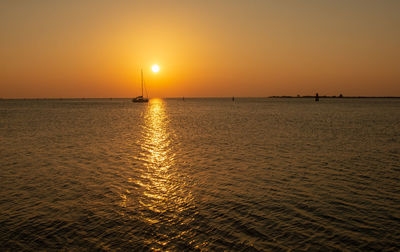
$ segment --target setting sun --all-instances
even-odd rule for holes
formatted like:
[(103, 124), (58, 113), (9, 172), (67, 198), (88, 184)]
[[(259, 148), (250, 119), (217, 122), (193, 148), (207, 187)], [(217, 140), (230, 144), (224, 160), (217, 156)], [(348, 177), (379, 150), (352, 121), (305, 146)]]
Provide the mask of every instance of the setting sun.
[(152, 66), (152, 70), (154, 73), (158, 73), (160, 71), (160, 67), (159, 66), (155, 64), (155, 65)]

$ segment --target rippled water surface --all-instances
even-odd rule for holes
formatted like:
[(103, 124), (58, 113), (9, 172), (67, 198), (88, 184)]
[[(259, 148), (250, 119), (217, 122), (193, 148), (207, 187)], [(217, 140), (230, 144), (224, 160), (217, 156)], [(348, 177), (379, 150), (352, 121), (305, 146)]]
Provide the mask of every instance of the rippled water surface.
[(319, 103), (306, 99), (236, 99), (234, 103), (228, 99), (151, 100), (148, 104), (135, 104), (125, 99), (103, 100), (90, 99), (86, 100), (0, 100), (0, 248), (15, 250), (63, 249), (72, 250), (288, 250), (400, 250), (400, 100), (380, 99), (323, 99)]

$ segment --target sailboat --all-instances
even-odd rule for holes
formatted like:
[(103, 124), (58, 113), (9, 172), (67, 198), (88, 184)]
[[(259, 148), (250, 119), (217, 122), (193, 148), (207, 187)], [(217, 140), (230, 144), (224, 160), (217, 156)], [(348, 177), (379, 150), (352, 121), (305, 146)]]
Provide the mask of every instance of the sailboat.
[(143, 69), (141, 69), (141, 96), (138, 96), (132, 99), (132, 102), (148, 102), (148, 98), (144, 98), (143, 95), (143, 84), (144, 86), (143, 79)]

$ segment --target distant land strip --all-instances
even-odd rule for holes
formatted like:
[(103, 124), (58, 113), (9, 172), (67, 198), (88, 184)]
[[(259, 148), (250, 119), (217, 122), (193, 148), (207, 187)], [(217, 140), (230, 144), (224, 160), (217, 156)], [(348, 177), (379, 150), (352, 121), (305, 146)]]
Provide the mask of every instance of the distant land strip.
[[(382, 99), (380, 98), (391, 99), (399, 99), (400, 97), (398, 96), (319, 96), (319, 98), (329, 98), (348, 99), (358, 99), (371, 98), (375, 98)], [(308, 95), (306, 96), (270, 96), (267, 98), (315, 98), (315, 96)]]

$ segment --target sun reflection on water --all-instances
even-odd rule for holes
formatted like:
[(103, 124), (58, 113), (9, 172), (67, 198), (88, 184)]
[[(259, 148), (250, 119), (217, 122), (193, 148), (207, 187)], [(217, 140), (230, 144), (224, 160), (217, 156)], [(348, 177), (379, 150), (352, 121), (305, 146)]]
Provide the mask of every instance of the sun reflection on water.
[(164, 247), (166, 242), (178, 239), (183, 235), (187, 236), (188, 230), (182, 226), (184, 222), (187, 222), (188, 215), (193, 209), (193, 198), (187, 186), (187, 181), (175, 164), (175, 154), (172, 147), (174, 132), (169, 126), (169, 120), (164, 100), (159, 99), (151, 99), (144, 115), (144, 121), (141, 134), (142, 136), (138, 143), (141, 147), (141, 153), (135, 158), (141, 162), (141, 169), (140, 174), (134, 181), (131, 177), (129, 181), (139, 186), (138, 189), (137, 201), (141, 220), (154, 228), (158, 238), (154, 237), (146, 242), (150, 244), (159, 244), (155, 247)]

